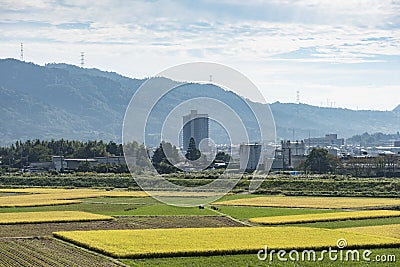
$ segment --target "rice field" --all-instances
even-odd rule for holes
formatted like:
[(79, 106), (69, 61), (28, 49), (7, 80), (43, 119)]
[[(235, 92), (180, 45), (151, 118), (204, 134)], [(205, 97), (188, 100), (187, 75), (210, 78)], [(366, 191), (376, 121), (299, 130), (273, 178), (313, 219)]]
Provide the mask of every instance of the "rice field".
[(262, 217), (254, 218), (250, 218), (249, 221), (251, 222), (268, 225), (289, 224), (303, 223), (316, 222), (337, 221), (344, 220), (353, 220), (368, 219), (379, 218), (400, 217), (400, 211), (386, 210), (370, 210), (366, 211), (358, 211), (338, 212), (318, 214), (301, 214), (297, 215), (277, 216)]
[(343, 231), (347, 231), (357, 233), (375, 235), (380, 236), (384, 236), (396, 238), (400, 238), (400, 224), (392, 224), (390, 225), (381, 225), (373, 226), (359, 227), (343, 228), (339, 230)]
[(58, 205), (80, 203), (82, 202), (77, 199), (101, 197), (145, 197), (149, 196), (145, 192), (137, 191), (118, 191), (116, 190), (110, 191), (94, 189), (78, 189), (36, 188), (26, 188), (22, 189), (0, 189), (0, 193), (20, 193), (17, 195), (12, 195), (0, 196), (0, 207), (28, 207), (37, 206)]
[(264, 197), (246, 198), (217, 202), (213, 203), (217, 205), (242, 206), (274, 207), (303, 208), (337, 209), (371, 208), (380, 207), (400, 206), (400, 199), (390, 198), (373, 198), (339, 197), (303, 197), (281, 196), (262, 196)]
[(400, 239), (352, 233), (326, 229), (316, 228), (288, 227), (226, 227), (224, 228), (197, 228), (134, 230), (107, 230), (56, 232), (52, 234), (56, 237), (110, 256), (121, 258), (140, 258), (157, 257), (203, 255), (216, 255), (246, 253), (256, 253), (267, 246), (271, 249), (313, 249), (335, 247), (339, 239), (346, 239), (348, 247), (391, 247), (400, 245)]
[(53, 211), (49, 212), (29, 212), (7, 213), (0, 213), (0, 224), (10, 224), (33, 223), (58, 222), (73, 222), (84, 221), (107, 220), (113, 220), (113, 217), (85, 212), (77, 211)]

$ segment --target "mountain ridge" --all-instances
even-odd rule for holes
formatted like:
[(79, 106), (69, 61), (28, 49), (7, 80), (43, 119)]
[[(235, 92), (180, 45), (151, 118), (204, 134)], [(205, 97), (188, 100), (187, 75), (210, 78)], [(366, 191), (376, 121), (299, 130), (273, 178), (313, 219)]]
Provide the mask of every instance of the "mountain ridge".
[[(53, 63), (42, 66), (13, 59), (0, 59), (0, 145), (9, 144), (21, 139), (56, 139), (61, 138), (82, 140), (97, 139), (120, 142), (121, 136), (122, 123), (127, 105), (133, 94), (146, 79), (137, 79), (126, 77), (114, 72), (107, 72), (96, 69), (88, 69), (62, 63)], [(270, 105), (276, 124), (278, 139), (301, 139), (310, 136), (322, 136), (327, 133), (337, 133), (342, 137), (349, 137), (356, 134), (367, 132), (377, 132), (390, 133), (398, 131), (400, 127), (400, 105), (391, 111), (354, 110), (337, 108), (319, 107), (306, 104), (299, 104), (275, 102)], [(227, 92), (203, 86), (202, 90), (229, 100)], [(181, 99), (179, 95), (175, 95), (176, 100)], [(195, 89), (191, 94), (195, 95)]]

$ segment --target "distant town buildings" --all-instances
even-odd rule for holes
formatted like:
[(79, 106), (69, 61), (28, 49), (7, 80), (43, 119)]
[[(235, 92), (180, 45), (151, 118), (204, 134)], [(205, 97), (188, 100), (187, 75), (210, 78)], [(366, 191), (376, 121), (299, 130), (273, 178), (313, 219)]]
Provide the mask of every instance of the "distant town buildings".
[(325, 137), (309, 138), (305, 139), (304, 142), (308, 147), (318, 147), (337, 146), (339, 147), (345, 144), (344, 138), (337, 138), (337, 134), (326, 134)]
[(188, 150), (190, 138), (194, 138), (195, 144), (198, 149), (200, 142), (204, 139), (209, 138), (209, 121), (208, 114), (199, 114), (197, 110), (191, 110), (190, 114), (183, 116), (183, 150), (186, 151)]
[(348, 152), (345, 148), (345, 143), (343, 138), (338, 138), (337, 134), (327, 134), (323, 137), (316, 137), (298, 141), (299, 140), (294, 141), (286, 140), (281, 142), (280, 146), (277, 147), (275, 151), (275, 155), (271, 170), (275, 171), (280, 170), (285, 170), (296, 169), (301, 163), (305, 161), (308, 153), (314, 148), (322, 148), (327, 149), (328, 153), (336, 157), (340, 157), (348, 154)]
[[(350, 172), (358, 168), (379, 174), (385, 176), (389, 171), (391, 175), (400, 176), (400, 140), (392, 140), (387, 144), (379, 146), (375, 145), (345, 144), (343, 138), (338, 138), (336, 134), (327, 134), (323, 137), (311, 138), (303, 140), (292, 141), (288, 140), (281, 141), (280, 144), (271, 144), (267, 145), (259, 143), (225, 144), (220, 144), (215, 147), (216, 152), (224, 152), (230, 155), (230, 164), (228, 168), (244, 170), (249, 172), (257, 170), (268, 170), (271, 163), (271, 158), (273, 158), (271, 171), (288, 171), (297, 170), (301, 163), (307, 159), (307, 155), (314, 148), (324, 148), (332, 155), (338, 158), (341, 163), (342, 173)], [(32, 162), (27, 165), (27, 170), (31, 171), (56, 170), (69, 170), (76, 171), (82, 169), (83, 164), (94, 168), (101, 168), (105, 165), (125, 165), (134, 166), (137, 162), (136, 156), (126, 158), (122, 156), (116, 156), (85, 158), (65, 158), (61, 156), (53, 156), (52, 161), (44, 162)], [(209, 136), (209, 119), (207, 114), (199, 114), (196, 110), (192, 110), (191, 113), (183, 117), (183, 139), (184, 149), (187, 149), (190, 138), (194, 138), (197, 147), (205, 144), (200, 142)], [(215, 164), (214, 167), (219, 168), (227, 167), (226, 162)], [(212, 160), (216, 153), (205, 154), (205, 157)], [(147, 156), (151, 157), (151, 149)], [(365, 175), (369, 175), (367, 171)]]

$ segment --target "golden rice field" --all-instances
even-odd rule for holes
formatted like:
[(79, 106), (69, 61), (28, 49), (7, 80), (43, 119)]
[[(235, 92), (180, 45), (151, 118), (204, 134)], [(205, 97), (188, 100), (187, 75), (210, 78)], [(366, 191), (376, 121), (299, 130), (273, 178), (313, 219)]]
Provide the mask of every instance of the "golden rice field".
[(303, 249), (336, 247), (337, 240), (345, 238), (349, 247), (380, 247), (400, 245), (400, 239), (360, 234), (320, 228), (292, 227), (228, 227), (223, 228), (196, 228), (129, 230), (108, 230), (86, 231), (54, 232), (54, 236), (76, 244), (114, 257), (127, 258), (162, 257), (170, 256), (209, 255), (245, 253), (255, 253), (266, 246), (270, 249)]
[[(80, 189), (76, 189), (56, 188), (50, 188), (36, 187), (33, 187), (29, 188), (2, 188), (0, 189), (0, 193), (20, 193), (35, 194), (54, 193), (68, 193), (72, 191), (77, 192), (93, 192), (94, 189), (86, 188)], [(95, 189), (95, 191), (99, 191), (97, 190)]]
[(337, 209), (379, 207), (400, 206), (400, 199), (388, 198), (372, 198), (338, 197), (303, 197), (281, 196), (270, 196), (264, 197), (247, 198), (224, 201), (213, 203), (219, 205), (246, 206), (273, 207), (305, 208)]
[(383, 225), (371, 226), (359, 227), (343, 228), (339, 230), (353, 232), (357, 233), (375, 235), (380, 236), (384, 236), (396, 238), (400, 238), (400, 224), (393, 224), (389, 225)]
[(250, 218), (249, 221), (251, 222), (268, 225), (289, 224), (315, 222), (335, 221), (344, 220), (367, 219), (377, 218), (400, 217), (400, 211), (386, 210), (370, 210), (366, 211), (360, 211), (338, 212), (331, 213), (313, 214), (287, 215), (288, 216), (274, 216), (266, 217)]
[(100, 197), (143, 197), (148, 196), (145, 192), (139, 191), (118, 191), (116, 190), (110, 191), (94, 189), (61, 189), (51, 188), (47, 189), (43, 188), (25, 188), (21, 189), (0, 189), (0, 193), (21, 193), (17, 195), (0, 196), (0, 207), (21, 207), (36, 206), (55, 205), (79, 203), (82, 201), (76, 199)]
[(29, 212), (7, 213), (0, 213), (0, 224), (12, 224), (33, 223), (56, 222), (70, 222), (83, 221), (106, 220), (112, 220), (114, 217), (85, 212), (77, 211), (52, 211), (48, 212)]

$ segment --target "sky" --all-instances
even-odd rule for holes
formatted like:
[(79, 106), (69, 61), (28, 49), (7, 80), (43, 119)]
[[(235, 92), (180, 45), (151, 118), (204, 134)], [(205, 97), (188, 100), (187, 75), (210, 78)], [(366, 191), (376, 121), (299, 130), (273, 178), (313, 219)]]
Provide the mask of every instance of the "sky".
[(340, 1), (318, 0), (273, 0), (269, 1), (253, 0), (146, 1), (102, 0), (0, 0), (0, 58), (20, 58), (20, 42), (24, 47), (24, 60), (42, 65), (53, 62), (80, 65), (80, 54), (84, 52), (85, 67), (117, 72), (128, 77), (137, 78), (151, 77), (171, 66), (194, 61), (216, 62), (234, 68), (250, 78), (270, 103), (277, 101), (297, 103), (299, 97), (299, 102), (318, 106), (356, 109), (393, 110), (400, 102), (400, 0), (354, 0)]

